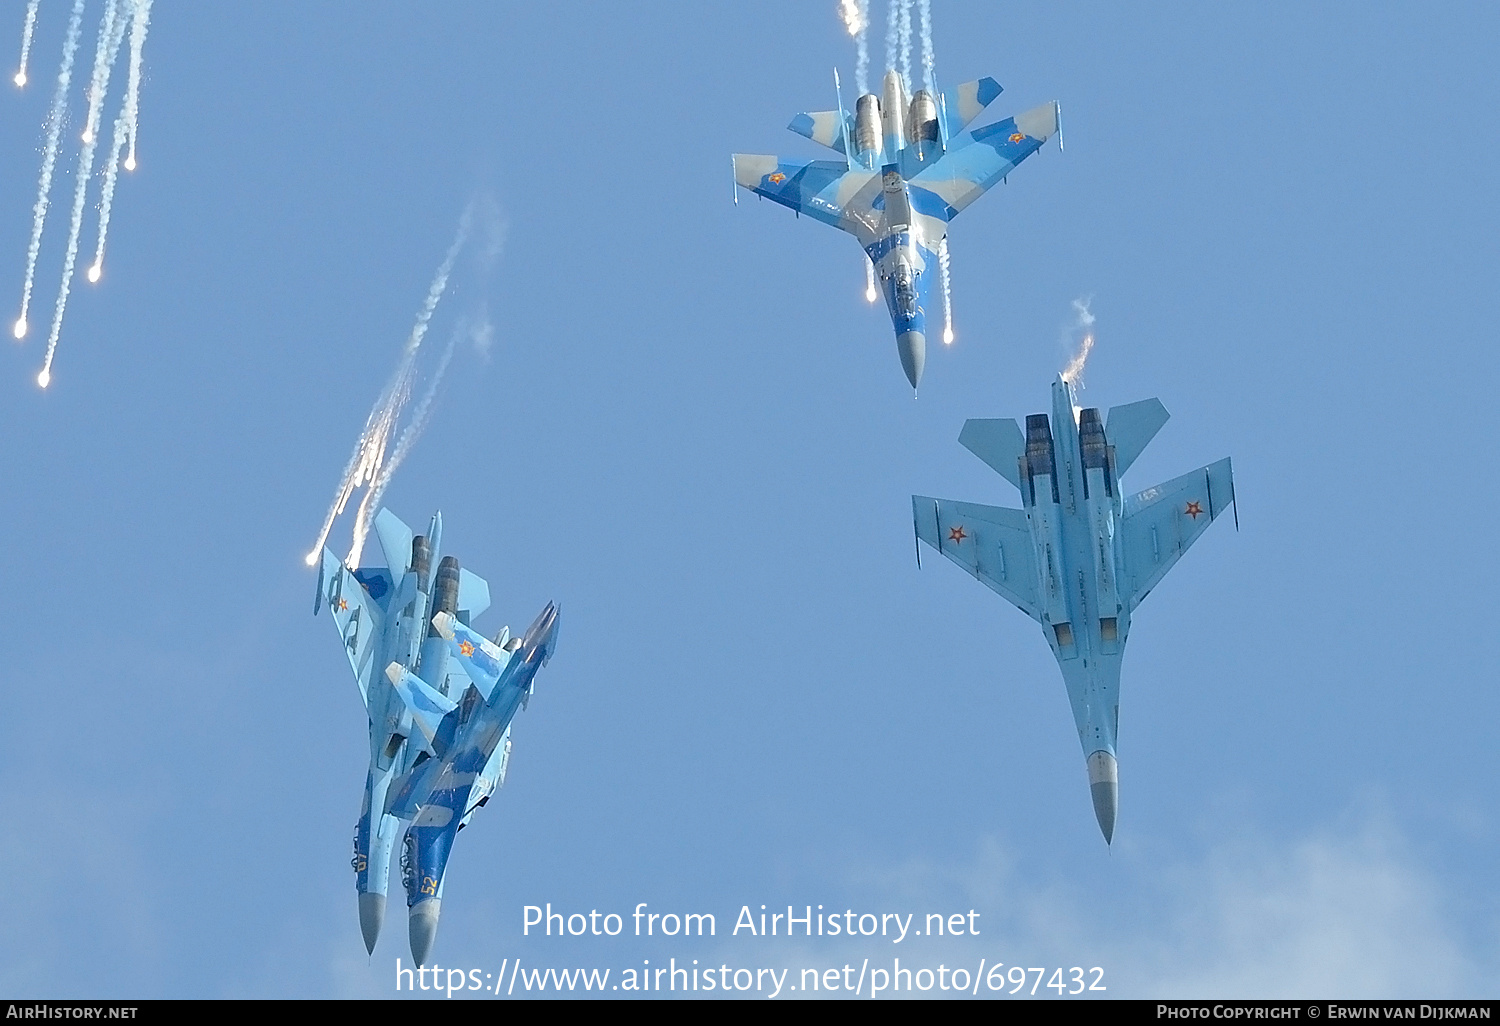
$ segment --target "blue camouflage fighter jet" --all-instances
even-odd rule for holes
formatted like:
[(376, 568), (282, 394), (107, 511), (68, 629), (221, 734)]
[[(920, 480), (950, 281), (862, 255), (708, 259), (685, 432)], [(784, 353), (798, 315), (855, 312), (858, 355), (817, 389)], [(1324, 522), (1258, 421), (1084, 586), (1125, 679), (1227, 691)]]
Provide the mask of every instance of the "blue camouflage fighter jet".
[(505, 780), (511, 748), (511, 720), (529, 699), (537, 671), (550, 657), (556, 645), (558, 610), (549, 602), (523, 637), (511, 637), (507, 627), (488, 640), (470, 628), (468, 623), (491, 605), (488, 583), (441, 552), (442, 515), (434, 515), (426, 535), (417, 535), (389, 510), (382, 509), (373, 524), (388, 566), (352, 569), (325, 547), (314, 613), (327, 602), (368, 712), (370, 761), (361, 814), (355, 829), (353, 862), (361, 930), (368, 951), (372, 953), (384, 919), (391, 853), (399, 823), (408, 821), (399, 861), (409, 909), (409, 941), (414, 960), (424, 965), (436, 934), (446, 866), (454, 837)]
[(1159, 400), (1150, 399), (1111, 409), (1103, 421), (1098, 409), (1077, 409), (1070, 384), (1059, 376), (1052, 389), (1052, 413), (1027, 416), (1024, 436), (1015, 420), (967, 420), (958, 441), (1021, 491), (1023, 510), (912, 496), (916, 535), (1040, 623), (1062, 672), (1086, 762), (1095, 816), (1107, 842), (1112, 842), (1118, 807), (1117, 737), (1121, 659), (1134, 610), (1213, 520), (1236, 502), (1229, 457), (1136, 494), (1124, 496), (1119, 480), (1169, 417)]
[(734, 179), (743, 188), (854, 235), (869, 256), (892, 318), (901, 364), (914, 389), (920, 380), (925, 362), (928, 299), (951, 220), (1041, 146), (1059, 130), (1059, 109), (1056, 101), (972, 130), (964, 130), (1003, 90), (993, 78), (984, 78), (934, 96), (924, 88), (909, 98), (903, 78), (894, 70), (885, 74), (881, 97), (869, 93), (858, 98), (853, 114), (840, 110), (797, 114), (788, 128), (844, 155), (844, 160), (788, 161), (769, 155), (733, 154)]

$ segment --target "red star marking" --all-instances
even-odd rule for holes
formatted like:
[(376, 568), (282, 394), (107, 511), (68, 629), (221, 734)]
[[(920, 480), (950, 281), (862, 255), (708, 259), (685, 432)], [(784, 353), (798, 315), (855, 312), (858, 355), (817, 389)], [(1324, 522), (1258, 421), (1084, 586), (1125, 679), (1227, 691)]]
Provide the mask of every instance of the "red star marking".
[(347, 611), (348, 607), (347, 599), (340, 598), (339, 603), (339, 607), (340, 611)]
[(778, 171), (768, 176), (768, 181), (778, 185), (782, 183), (786, 180), (786, 175)]
[(1025, 137), (1023, 133), (1017, 132), (1009, 136), (1009, 141), (1013, 143), (1018, 143), (1023, 141)]
[(1204, 512), (1197, 501), (1192, 501), (1187, 504), (1185, 511), (1186, 514), (1191, 516), (1195, 521), (1197, 516)]
[(962, 525), (949, 530), (949, 535), (950, 541), (960, 543), (968, 536), (964, 531)]
[(469, 640), (465, 639), (460, 643), (459, 648), (462, 655), (466, 657), (472, 656), (475, 646)]

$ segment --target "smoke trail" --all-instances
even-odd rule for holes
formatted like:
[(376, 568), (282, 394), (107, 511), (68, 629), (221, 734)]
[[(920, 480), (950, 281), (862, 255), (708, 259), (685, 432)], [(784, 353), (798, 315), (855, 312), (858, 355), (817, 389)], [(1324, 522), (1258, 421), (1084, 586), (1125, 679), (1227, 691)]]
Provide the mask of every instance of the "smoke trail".
[(900, 12), (906, 0), (889, 0), (886, 18), (885, 41), (886, 51), (885, 66), (888, 70), (898, 67)]
[(945, 326), (943, 340), (945, 344), (951, 344), (954, 339), (951, 293), (950, 262), (947, 237), (945, 235), (939, 244), (938, 256), (941, 274), (941, 280), (944, 298)]
[(867, 258), (865, 268), (865, 276), (866, 280), (865, 291), (865, 297), (868, 303), (874, 303), (878, 296), (875, 281), (875, 270), (873, 262)]
[(923, 81), (923, 87), (931, 94), (936, 94), (935, 79), (934, 55), (931, 23), (931, 0), (917, 0)]
[(134, 171), (136, 167), (136, 148), (138, 125), (139, 95), (143, 49), (148, 27), (152, 0), (130, 0), (133, 10), (130, 34), (131, 55), (125, 108), (129, 135), (129, 153), (124, 165), (126, 170)]
[(101, 21), (89, 91), (89, 102), (75, 185), (75, 193), (61, 283), (43, 366), (37, 380), (42, 389), (50, 384), (50, 373), (69, 296), (85, 207), (87, 187), (92, 173), (94, 156), (98, 135), (98, 126), (114, 58), (118, 51), (120, 35), (117, 31), (117, 0), (106, 0), (104, 15)]
[(1080, 384), (1086, 361), (1095, 343), (1095, 334), (1093, 330), (1095, 319), (1089, 308), (1092, 297), (1074, 299), (1071, 304), (1075, 314), (1075, 320), (1068, 330), (1067, 335), (1069, 339), (1082, 332), (1077, 351), (1060, 375), (1068, 384)]
[(898, 28), (900, 57), (900, 68), (903, 82), (910, 83), (911, 79), (911, 48), (912, 39), (911, 8), (912, 0), (902, 0), (900, 7)]
[(40, 0), (28, 0), (25, 16), (19, 68), (13, 80), (18, 87), (23, 87), (27, 81), (27, 68), (35, 24)]
[(867, 31), (869, 23), (868, 6), (869, 0), (840, 0), (839, 14), (848, 32), (855, 41), (857, 55), (855, 77), (857, 95), (864, 95), (867, 91), (868, 66), (869, 60), (867, 37)]
[(24, 337), (28, 328), (27, 319), (34, 284), (36, 263), (39, 254), (44, 225), (50, 201), (50, 190), (71, 81), (73, 65), (80, 34), (84, 0), (75, 0), (65, 36), (62, 64), (50, 112), (37, 198), (34, 208), (34, 221), (27, 259), (27, 266), (20, 316), (14, 326), (14, 335), (18, 340)]
[[(382, 468), (378, 477), (367, 491), (357, 513), (352, 546), (346, 564), (353, 569), (358, 566), (363, 547), (384, 494), (394, 474), (425, 429), (430, 418), (432, 404), (452, 357), (458, 339), (467, 332), (467, 325), (461, 322), (451, 334), (426, 391), (414, 410), (407, 425), (403, 430), (389, 459)], [(487, 320), (475, 330), (477, 339), (489, 334), (492, 329)]]
[[(335, 520), (343, 511), (354, 490), (362, 484), (375, 482), (379, 479), (389, 443), (403, 408), (409, 398), (415, 374), (417, 356), (433, 315), (446, 290), (454, 265), (470, 234), (476, 204), (471, 203), (462, 214), (456, 235), (435, 275), (403, 350), (395, 372), (381, 393), (370, 413), (340, 483), (335, 499), (328, 512), (316, 543), (306, 556), (307, 566), (315, 565)], [(365, 523), (363, 502), (356, 528), (357, 543), (362, 546), (363, 534), (358, 525)], [(357, 559), (357, 549), (350, 557)], [(441, 366), (446, 367), (446, 355)]]
[(112, 212), (112, 204), (121, 156), (127, 137), (128, 129), (124, 107), (114, 121), (109, 154), (104, 166), (104, 175), (99, 208), (99, 224), (95, 258), (88, 271), (89, 282), (96, 282), (100, 279), (108, 230)]
[[(88, 272), (89, 282), (97, 282), (102, 274), (102, 266), (112, 212), (112, 204), (121, 163), (121, 155), (127, 141), (133, 141), (133, 125), (138, 113), (138, 93), (139, 61), (134, 51), (136, 27), (142, 15), (139, 0), (125, 0), (131, 12), (130, 17), (133, 49), (131, 78), (127, 86), (126, 98), (114, 122), (109, 157), (104, 166), (104, 176), (99, 207), (99, 225), (95, 256)], [(125, 31), (125, 18), (121, 17), (117, 23), (117, 32)], [(134, 169), (133, 159), (128, 168)]]

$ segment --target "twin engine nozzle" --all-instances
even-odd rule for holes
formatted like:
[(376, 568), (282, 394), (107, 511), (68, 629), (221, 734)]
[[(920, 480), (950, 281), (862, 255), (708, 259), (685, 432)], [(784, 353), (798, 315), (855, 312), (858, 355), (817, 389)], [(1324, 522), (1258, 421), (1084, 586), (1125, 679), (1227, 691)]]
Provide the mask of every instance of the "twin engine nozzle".
[[(418, 588), (426, 593), (431, 588), (432, 601), (430, 613), (453, 613), (457, 611), (461, 572), (459, 560), (452, 556), (445, 556), (440, 561), (435, 578), (429, 583), (429, 574), (431, 563), (431, 546), (426, 536), (416, 535), (412, 541), (411, 572), (417, 575)], [(436, 636), (429, 623), (428, 636)]]
[(905, 86), (899, 74), (892, 71), (887, 73), (883, 86), (884, 97), (871, 93), (860, 96), (856, 101), (854, 141), (855, 155), (865, 167), (873, 169), (877, 163), (895, 162), (897, 151), (904, 145), (924, 146), (940, 140), (938, 103), (928, 90), (918, 90), (908, 102)]
[[(1087, 495), (1087, 470), (1098, 469), (1105, 471), (1105, 486), (1107, 494), (1114, 495), (1114, 472), (1110, 451), (1099, 409), (1087, 408), (1079, 411), (1077, 428), (1081, 463), (1085, 479), (1085, 491)], [(1026, 417), (1025, 469), (1028, 480), (1040, 475), (1050, 476), (1052, 482), (1053, 502), (1059, 501), (1055, 448), (1049, 417), (1045, 414), (1033, 414)]]

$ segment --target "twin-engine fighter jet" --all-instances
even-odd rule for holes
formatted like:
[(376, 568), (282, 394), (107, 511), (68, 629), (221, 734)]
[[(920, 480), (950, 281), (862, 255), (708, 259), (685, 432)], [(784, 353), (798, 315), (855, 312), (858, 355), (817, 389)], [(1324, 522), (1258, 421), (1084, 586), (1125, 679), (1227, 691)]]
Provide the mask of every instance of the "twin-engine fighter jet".
[(872, 263), (892, 319), (902, 366), (914, 389), (925, 366), (926, 312), (949, 222), (1059, 130), (1059, 111), (1056, 102), (965, 132), (965, 128), (1003, 91), (992, 77), (970, 82), (936, 96), (924, 89), (909, 98), (902, 76), (894, 70), (886, 73), (881, 93), (859, 96), (852, 116), (842, 110), (797, 114), (788, 128), (844, 155), (843, 161), (785, 161), (775, 156), (736, 154), (732, 157), (737, 185), (855, 235)]
[(383, 922), (392, 848), (400, 821), (408, 821), (400, 863), (407, 896), (411, 953), (423, 965), (436, 934), (446, 865), (454, 836), (504, 781), (511, 747), (510, 721), (530, 696), (536, 671), (548, 660), (556, 644), (557, 610), (550, 602), (523, 637), (511, 638), (507, 627), (488, 641), (467, 625), (491, 604), (488, 583), (440, 552), (442, 515), (433, 516), (427, 535), (417, 535), (390, 511), (382, 509), (373, 523), (388, 567), (351, 569), (325, 547), (314, 613), (328, 603), (369, 715), (370, 763), (361, 814), (355, 830), (353, 860), (361, 930), (368, 951), (372, 953)]
[(1119, 480), (1169, 417), (1161, 402), (1151, 399), (1111, 409), (1105, 422), (1097, 409), (1077, 409), (1070, 385), (1060, 377), (1053, 385), (1053, 413), (1027, 416), (1024, 437), (1015, 420), (967, 420), (958, 440), (1021, 491), (1024, 510), (913, 496), (916, 535), (1039, 622), (1063, 674), (1085, 758), (1095, 814), (1106, 841), (1111, 843), (1118, 809), (1117, 739), (1120, 665), (1133, 611), (1210, 523), (1236, 501), (1229, 457), (1128, 497), (1121, 492)]

